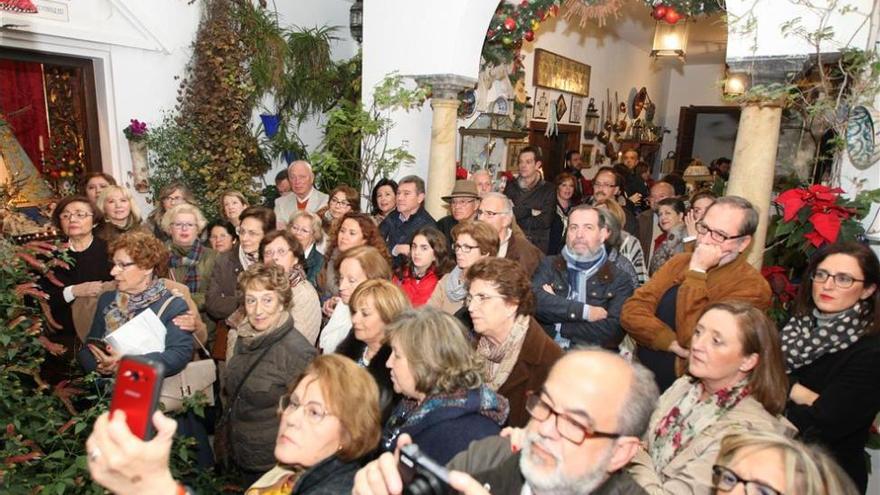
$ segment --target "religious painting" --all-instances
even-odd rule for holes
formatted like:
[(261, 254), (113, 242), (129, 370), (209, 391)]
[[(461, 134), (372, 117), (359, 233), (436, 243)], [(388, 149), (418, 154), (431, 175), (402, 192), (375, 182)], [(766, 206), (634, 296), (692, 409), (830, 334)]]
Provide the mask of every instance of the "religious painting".
[(564, 95), (560, 94), (556, 102), (556, 117), (557, 121), (561, 120), (564, 116), (568, 107)]
[(517, 172), (518, 168), (518, 157), (521, 150), (529, 145), (527, 138), (520, 140), (507, 140), (507, 149), (506, 170)]
[(593, 154), (594, 144), (590, 143), (591, 144), (581, 144), (580, 153), (584, 166), (584, 168), (591, 168), (593, 165)]
[(533, 103), (533, 114), (532, 118), (535, 120), (547, 120), (549, 115), (549, 108), (551, 104), (551, 97), (546, 90), (536, 88)]
[(571, 107), (569, 115), (569, 122), (573, 124), (580, 124), (582, 120), (583, 110), (583, 98), (578, 96), (572, 96), (571, 101)]
[(591, 70), (590, 66), (542, 49), (535, 49), (533, 86), (547, 88), (566, 92), (581, 96), (589, 96), (589, 87)]

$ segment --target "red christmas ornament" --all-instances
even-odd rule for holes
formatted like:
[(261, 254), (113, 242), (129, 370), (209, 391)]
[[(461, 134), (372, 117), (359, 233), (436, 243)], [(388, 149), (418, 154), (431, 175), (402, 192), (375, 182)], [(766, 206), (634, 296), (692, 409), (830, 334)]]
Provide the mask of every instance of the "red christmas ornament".
[(496, 33), (494, 30), (490, 29), (487, 33), (487, 38), (491, 38), (490, 39), (494, 37)]
[(547, 13), (542, 9), (538, 9), (535, 13), (536, 18), (538, 18), (541, 20), (547, 19), (546, 18)]
[(529, 5), (529, 1), (527, 0), (522, 0), (521, 4), (520, 2), (520, 6), (521, 8), (525, 8)]
[(531, 30), (527, 31), (526, 31), (524, 35), (524, 39), (529, 42), (531, 42), (533, 41), (535, 36), (533, 31)]
[(654, 5), (651, 15), (655, 20), (660, 20), (664, 19), (669, 9), (666, 5), (662, 4)]
[(504, 28), (508, 31), (513, 31), (516, 27), (516, 23), (515, 21), (512, 17), (508, 17), (504, 22)]
[(664, 16), (663, 20), (669, 24), (676, 24), (682, 17), (680, 13), (670, 7)]

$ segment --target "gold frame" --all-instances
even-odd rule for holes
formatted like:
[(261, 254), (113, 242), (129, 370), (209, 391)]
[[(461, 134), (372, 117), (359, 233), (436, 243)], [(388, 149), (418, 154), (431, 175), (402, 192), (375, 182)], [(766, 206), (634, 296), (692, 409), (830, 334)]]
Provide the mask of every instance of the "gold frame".
[(580, 147), (580, 154), (586, 168), (591, 168), (593, 165), (593, 156), (592, 152), (595, 146), (594, 144), (590, 143), (583, 143)]
[(520, 151), (524, 148), (529, 145), (528, 138), (515, 140), (513, 139), (507, 141), (506, 155), (506, 170), (516, 172), (518, 169), (517, 159)]
[(591, 70), (591, 66), (574, 60), (539, 48), (535, 50), (535, 55), (533, 77), (533, 86), (547, 88), (562, 91), (585, 97), (589, 96), (589, 90)]

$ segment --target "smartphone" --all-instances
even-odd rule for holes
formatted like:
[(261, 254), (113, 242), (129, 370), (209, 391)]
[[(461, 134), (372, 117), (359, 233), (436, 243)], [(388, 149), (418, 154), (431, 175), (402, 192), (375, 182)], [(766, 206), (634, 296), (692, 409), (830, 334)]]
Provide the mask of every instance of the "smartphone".
[(110, 406), (111, 416), (117, 409), (125, 412), (128, 426), (133, 434), (145, 440), (150, 440), (155, 434), (151, 416), (156, 410), (159, 402), (161, 385), (164, 377), (164, 370), (161, 363), (139, 356), (124, 356), (120, 361)]
[(89, 337), (87, 340), (87, 344), (93, 345), (100, 350), (106, 353), (107, 351), (108, 344), (105, 340), (93, 337)]

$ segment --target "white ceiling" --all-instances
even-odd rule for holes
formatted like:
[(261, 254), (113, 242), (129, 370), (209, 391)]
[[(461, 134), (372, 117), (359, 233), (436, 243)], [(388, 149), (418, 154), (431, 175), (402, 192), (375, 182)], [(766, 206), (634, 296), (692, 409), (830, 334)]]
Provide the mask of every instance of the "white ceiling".
[[(691, 21), (688, 43), (687, 62), (703, 64), (724, 62), (726, 51), (727, 28), (720, 13), (712, 16), (703, 16)], [(617, 39), (622, 39), (638, 47), (647, 51), (651, 50), (656, 22), (650, 15), (651, 9), (641, 2), (632, 0), (624, 3), (617, 18), (611, 17), (607, 19), (607, 24), (600, 32)]]

